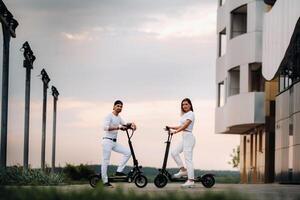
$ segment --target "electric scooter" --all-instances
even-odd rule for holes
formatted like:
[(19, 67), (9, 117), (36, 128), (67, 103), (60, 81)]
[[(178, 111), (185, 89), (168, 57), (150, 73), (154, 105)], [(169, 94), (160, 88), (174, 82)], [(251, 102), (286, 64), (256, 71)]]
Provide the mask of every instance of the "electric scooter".
[[(161, 169), (159, 169), (159, 174), (155, 177), (154, 182), (155, 186), (159, 188), (162, 188), (166, 186), (168, 182), (168, 181), (175, 182), (183, 182), (187, 181), (187, 176), (179, 178), (175, 178), (166, 170), (168, 158), (169, 150), (170, 147), (173, 134), (171, 131), (172, 130), (168, 127), (167, 126), (164, 130), (168, 132), (168, 137), (166, 143), (166, 148), (164, 158), (163, 165)], [(199, 176), (193, 181), (197, 182), (201, 182), (204, 187), (209, 188), (213, 187), (215, 183), (215, 181), (214, 174), (205, 174), (201, 176)]]
[[(142, 166), (139, 166), (138, 162), (136, 158), (131, 140), (132, 137), (134, 133), (134, 130), (132, 129), (132, 125), (133, 124), (129, 123), (125, 125), (124, 125), (121, 130), (126, 131), (127, 136), (128, 138), (128, 142), (133, 160), (133, 167), (130, 171), (126, 176), (113, 176), (108, 178), (109, 182), (127, 182), (129, 183), (134, 182), (137, 187), (142, 188), (146, 186), (148, 182), (147, 177), (144, 176), (142, 170)], [(101, 179), (101, 172), (100, 174), (96, 174), (91, 176), (89, 180), (90, 184), (92, 187), (96, 187), (97, 183), (102, 180)], [(130, 134), (128, 130), (132, 130)]]

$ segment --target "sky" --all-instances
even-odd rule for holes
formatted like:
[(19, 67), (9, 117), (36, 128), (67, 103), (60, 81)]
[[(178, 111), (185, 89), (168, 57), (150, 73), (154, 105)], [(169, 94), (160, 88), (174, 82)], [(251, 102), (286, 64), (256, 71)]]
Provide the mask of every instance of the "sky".
[[(144, 166), (158, 167), (162, 165), (166, 135), (162, 128), (166, 125), (177, 125), (180, 117), (180, 103), (183, 98), (190, 97), (194, 105), (196, 118), (194, 132), (196, 139), (196, 146), (194, 152), (194, 166), (199, 169), (233, 169), (228, 163), (232, 151), (239, 143), (239, 136), (215, 134), (214, 127), (214, 115), (216, 103), (215, 67), (216, 53), (216, 22), (217, 0), (162, 0), (158, 1), (144, 0), (90, 0), (85, 2), (78, 0), (6, 0), (5, 3), (19, 23), (17, 30), (17, 38), (11, 40), (9, 100), (8, 149), (8, 165), (23, 164), (25, 70), (22, 66), (23, 56), (19, 49), (25, 41), (29, 42), (33, 51), (37, 58), (32, 72), (29, 163), (34, 167), (40, 167), (42, 116), (42, 83), (39, 76), (41, 70), (45, 68), (51, 79), (50, 85), (56, 86), (60, 93), (58, 104), (57, 129), (57, 165), (63, 166), (67, 163), (101, 164), (101, 143), (103, 118), (112, 111), (112, 104), (117, 99), (124, 101), (124, 109), (120, 116), (126, 121), (134, 121), (139, 126), (133, 141), (139, 162)], [(46, 164), (51, 164), (53, 100), (49, 89), (47, 109)], [(111, 158), (111, 164), (118, 164), (121, 156), (115, 153)], [(126, 136), (119, 132), (119, 142), (127, 146)], [(175, 163), (170, 157), (168, 166), (175, 167)], [(179, 135), (174, 138), (173, 146), (181, 139)]]

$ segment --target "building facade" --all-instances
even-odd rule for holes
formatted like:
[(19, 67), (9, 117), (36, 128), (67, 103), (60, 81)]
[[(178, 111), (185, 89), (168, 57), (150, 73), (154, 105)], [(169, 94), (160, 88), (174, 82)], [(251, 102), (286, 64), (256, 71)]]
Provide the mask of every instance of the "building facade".
[[(269, 182), (273, 178), (274, 170), (269, 170), (274, 168), (274, 151), (270, 152), (266, 146), (274, 145), (274, 139), (270, 139), (268, 131), (270, 131), (266, 125), (270, 120), (267, 114), (275, 109), (273, 103), (272, 103), (274, 92), (270, 92), (266, 93), (266, 88), (269, 89), (275, 84), (267, 84), (262, 76), (262, 49), (263, 23), (262, 19), (265, 12), (266, 6), (263, 0), (220, 0), (217, 13), (217, 28), (218, 46), (216, 66), (217, 102), (217, 106), (215, 114), (215, 129), (216, 133), (229, 134), (239, 134), (241, 139), (240, 146), (240, 162), (241, 180), (245, 183)], [(272, 105), (273, 109), (268, 108)]]
[(276, 137), (275, 154), (275, 181), (283, 183), (300, 183), (300, 1), (298, 0), (270, 0), (265, 2), (270, 6), (264, 17), (263, 52), (263, 76), (268, 80), (278, 79), (278, 89), (276, 97), (276, 118), (275, 133)]
[(279, 182), (299, 182), (300, 172), (300, 95), (299, 71), (300, 65), (299, 57), (300, 45), (299, 25), (300, 5), (300, 0), (219, 0), (217, 23), (217, 36), (218, 42), (216, 68), (217, 102), (215, 114), (215, 132), (223, 134), (240, 134), (240, 170), (242, 183), (269, 183), (274, 181)]

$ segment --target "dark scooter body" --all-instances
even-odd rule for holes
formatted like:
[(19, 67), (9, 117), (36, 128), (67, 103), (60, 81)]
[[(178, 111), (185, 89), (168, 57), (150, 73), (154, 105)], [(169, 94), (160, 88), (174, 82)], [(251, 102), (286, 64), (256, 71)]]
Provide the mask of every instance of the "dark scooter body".
[[(156, 187), (161, 188), (165, 187), (167, 185), (168, 181), (175, 182), (183, 182), (187, 181), (187, 177), (175, 178), (166, 170), (169, 152), (170, 147), (173, 134), (172, 135), (171, 131), (169, 127), (166, 127), (165, 130), (168, 131), (168, 138), (166, 142), (166, 148), (164, 158), (163, 165), (161, 169), (159, 169), (159, 173), (156, 177), (155, 176), (154, 183)], [(201, 176), (199, 176), (193, 181), (197, 182), (201, 182), (204, 187), (209, 188), (213, 187), (215, 183), (215, 181), (214, 174), (205, 174)]]
[[(147, 178), (143, 175), (142, 168), (142, 166), (139, 166), (138, 162), (136, 158), (131, 140), (131, 139), (133, 135), (134, 131), (131, 127), (131, 124), (128, 124), (124, 126), (123, 130), (125, 130), (128, 138), (128, 142), (133, 160), (133, 167), (130, 171), (126, 176), (113, 176), (108, 178), (109, 182), (130, 182), (128, 183), (134, 182), (137, 187), (142, 188), (146, 186), (148, 182)], [(90, 184), (92, 187), (96, 187), (97, 184), (100, 180), (101, 182), (101, 174), (94, 174), (96, 175), (92, 175), (89, 180)], [(129, 129), (131, 130), (131, 134), (130, 135), (128, 131)]]

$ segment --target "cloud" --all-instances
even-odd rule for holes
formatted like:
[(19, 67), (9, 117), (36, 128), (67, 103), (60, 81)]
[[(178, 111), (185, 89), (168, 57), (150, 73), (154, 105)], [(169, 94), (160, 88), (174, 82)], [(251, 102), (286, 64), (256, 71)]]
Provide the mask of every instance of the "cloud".
[(74, 34), (63, 32), (62, 34), (66, 39), (70, 40), (81, 41), (85, 40), (89, 40), (89, 41), (93, 39), (90, 37), (88, 32), (78, 33), (79, 34)]
[(173, 38), (186, 38), (195, 37), (199, 38), (207, 36), (212, 34), (215, 32), (216, 14), (212, 10), (212, 6), (208, 7), (204, 7), (200, 4), (197, 6), (187, 7), (181, 14), (175, 17), (174, 16), (170, 17), (165, 14), (150, 16), (148, 17), (152, 20), (143, 24), (140, 30), (147, 33), (154, 33), (160, 39), (166, 39), (170, 37)]
[[(121, 22), (115, 22), (114, 17), (110, 19), (114, 21), (110, 24), (105, 23), (101, 25), (101, 19), (99, 26), (97, 26), (86, 28), (84, 32), (72, 33), (63, 33), (63, 36), (70, 40), (91, 40), (100, 34), (103, 35), (115, 36), (134, 35), (145, 35), (151, 37), (151, 36), (158, 39), (179, 38), (203, 38), (204, 40), (211, 35), (215, 33), (215, 25), (216, 21), (215, 4), (210, 4), (204, 6), (200, 3), (180, 8), (180, 12), (177, 11), (176, 14), (167, 12), (163, 13), (153, 12), (139, 13), (134, 21), (138, 22), (140, 23), (135, 24), (131, 22), (131, 18), (123, 14)], [(126, 18), (130, 18), (129, 19), (125, 21)]]

